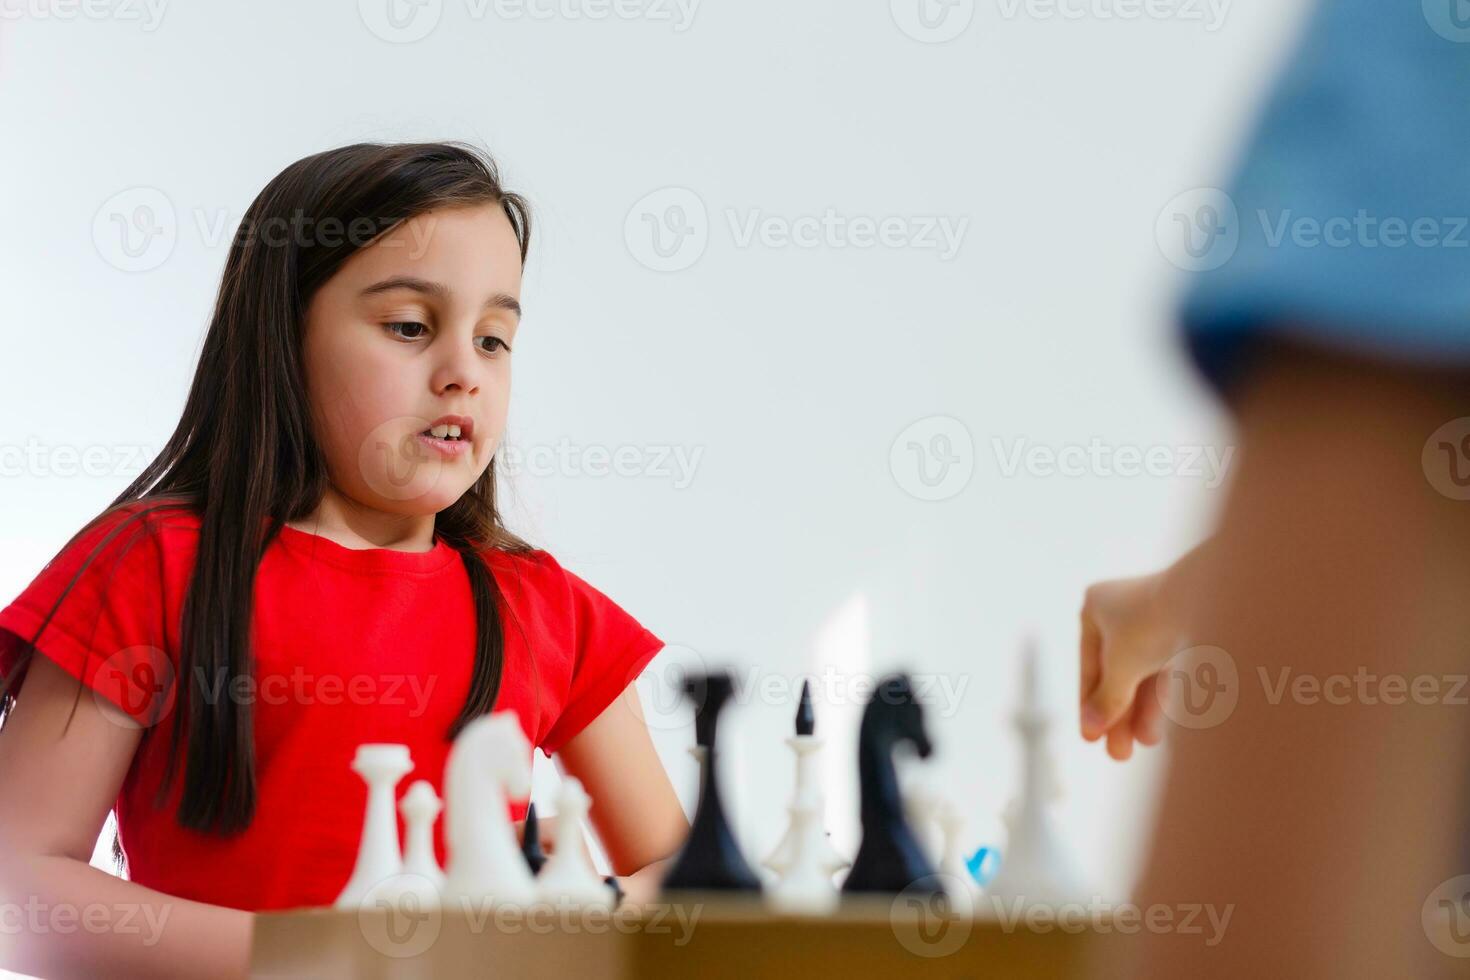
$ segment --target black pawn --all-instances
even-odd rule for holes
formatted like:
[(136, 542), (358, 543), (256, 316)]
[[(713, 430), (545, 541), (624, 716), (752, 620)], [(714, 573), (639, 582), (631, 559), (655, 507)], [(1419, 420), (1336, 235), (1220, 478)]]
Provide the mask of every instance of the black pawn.
[(685, 691), (696, 703), (696, 741), (704, 750), (701, 765), (700, 796), (688, 838), (663, 883), (663, 890), (734, 891), (760, 891), (760, 883), (741, 852), (732, 832), (722, 803), (717, 772), (716, 724), (719, 713), (734, 692), (733, 678), (727, 673), (714, 673), (704, 676), (692, 676), (686, 680)]
[(845, 893), (909, 893), (918, 897), (944, 895), (943, 884), (929, 857), (924, 852), (907, 820), (893, 762), (893, 749), (901, 741), (912, 745), (922, 759), (932, 755), (932, 746), (924, 726), (923, 709), (906, 674), (895, 674), (882, 679), (865, 709), (860, 726), (859, 747), (862, 841), (841, 891)]
[(533, 802), (528, 806), (524, 823), (523, 836), (521, 851), (533, 876), (538, 875), (541, 869), (547, 860), (539, 839), (539, 823)]

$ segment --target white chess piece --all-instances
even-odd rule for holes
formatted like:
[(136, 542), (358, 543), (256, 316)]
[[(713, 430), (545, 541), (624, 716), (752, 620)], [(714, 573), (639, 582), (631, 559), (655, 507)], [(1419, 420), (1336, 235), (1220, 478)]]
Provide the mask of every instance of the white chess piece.
[[(815, 824), (815, 834), (804, 844), (809, 850), (803, 857), (809, 858), (830, 877), (851, 864), (831, 844), (824, 827), (825, 797), (818, 774), (817, 765), (818, 754), (824, 743), (819, 736), (797, 734), (785, 739), (796, 759), (796, 782), (792, 802), (788, 808), (791, 820), (782, 839), (761, 863), (782, 877), (793, 864), (798, 843), (808, 831), (797, 827), (799, 813), (810, 811), (810, 818), (799, 818), (807, 824)], [(809, 689), (804, 684), (803, 699), (809, 699)]]
[(972, 914), (979, 896), (979, 887), (966, 864), (961, 839), (966, 822), (964, 815), (952, 800), (943, 799), (937, 809), (937, 821), (943, 833), (943, 846), (938, 865), (946, 891), (952, 906), (957, 912), (967, 915)]
[(525, 799), (531, 791), (531, 749), (514, 711), (504, 710), (476, 718), (464, 727), (451, 747), (446, 765), (445, 794), (448, 865), (443, 892), (444, 904), (466, 904), (490, 900), (499, 905), (528, 905), (536, 898), (535, 882), (522, 855), (508, 808), (508, 799)]
[(390, 902), (400, 908), (426, 909), (440, 907), (445, 877), (436, 860), (433, 844), (433, 826), (442, 807), (432, 785), (424, 780), (416, 780), (409, 788), (399, 805), (406, 827), (402, 871), (386, 884), (373, 890), (372, 899)]
[(557, 797), (555, 848), (535, 880), (542, 900), (553, 903), (559, 908), (574, 907), (612, 909), (616, 902), (616, 894), (591, 865), (582, 846), (582, 820), (589, 808), (590, 800), (578, 779), (564, 775)]
[(790, 806), (791, 823), (787, 838), (788, 846), (777, 882), (765, 891), (768, 903), (774, 911), (805, 915), (823, 915), (832, 913), (839, 906), (840, 896), (832, 878), (835, 871), (849, 862), (836, 858), (841, 863), (834, 868), (834, 854), (820, 821), (820, 811), (808, 801)]
[(1047, 811), (1047, 804), (1056, 794), (1055, 775), (1048, 756), (1046, 741), (1050, 718), (1044, 707), (1036, 644), (1029, 642), (1023, 656), (1022, 703), (1013, 721), (1022, 741), (1022, 790), (1004, 814), (1009, 832), (1006, 848), (1002, 851), (999, 870), (986, 889), (986, 894), (997, 901), (1043, 904), (1055, 904), (1079, 898), (1080, 889), (1068, 855)]
[(402, 871), (395, 800), (395, 786), (413, 767), (407, 746), (399, 744), (366, 743), (358, 746), (351, 768), (367, 783), (368, 789), (363, 827), (356, 863), (348, 882), (334, 903), (336, 908), (359, 908), (370, 892)]

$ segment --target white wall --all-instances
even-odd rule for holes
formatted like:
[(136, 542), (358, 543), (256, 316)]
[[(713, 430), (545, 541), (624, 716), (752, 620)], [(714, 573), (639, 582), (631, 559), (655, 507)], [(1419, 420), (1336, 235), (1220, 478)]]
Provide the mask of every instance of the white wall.
[[(185, 4), (148, 8), (99, 0), (91, 17), (55, 0), (0, 0), (0, 268), (3, 278), (0, 416), (0, 596), (13, 596), (73, 531), (137, 473), (128, 447), (161, 447), (181, 407), (233, 226), (258, 188), (290, 161), (331, 146), (366, 139), (466, 138), (487, 143), (540, 219), (526, 279), (510, 438), (515, 447), (635, 447), (650, 468), (665, 446), (698, 461), (691, 478), (522, 472), (514, 479), (514, 523), (679, 646), (661, 659), (648, 688), (681, 656), (783, 679), (831, 665), (851, 674), (904, 664), (964, 692), (932, 725), (941, 744), (932, 772), (972, 814), (972, 844), (1000, 838), (997, 815), (1015, 786), (1015, 750), (1006, 726), (1021, 638), (1038, 637), (1058, 718), (1057, 758), (1068, 795), (1059, 817), (1096, 888), (1121, 895), (1137, 871), (1159, 754), (1120, 768), (1074, 736), (1076, 612), (1087, 581), (1155, 568), (1195, 541), (1222, 494), (1198, 477), (1006, 474), (1005, 455), (1017, 446), (1226, 446), (1222, 419), (1174, 346), (1168, 312), (1178, 276), (1155, 242), (1155, 219), (1177, 193), (1223, 179), (1233, 146), (1303, 3), (1226, 3), (1189, 0), (1175, 18), (1113, 19), (1109, 0), (957, 0), (929, 43), (908, 4), (703, 0), (686, 22), (671, 3), (620, 0), (636, 16), (592, 18), (597, 0), (426, 1), (417, 42), (389, 41), (384, 2)], [(738, 823), (754, 858), (777, 838), (789, 782), (789, 704), (754, 701), (726, 719)], [(830, 210), (843, 220), (896, 217), (914, 234), (927, 216), (967, 225), (952, 257), (924, 247), (771, 246), (739, 237), (753, 214), (786, 223)], [(818, 705), (820, 726), (831, 736), (832, 819), (839, 844), (854, 841), (851, 746), (857, 709)], [(128, 272), (109, 218), (144, 198), (167, 199), (159, 214), (175, 235)], [(958, 420), (947, 499), (926, 501), (908, 442), (931, 445), (938, 415)], [(647, 221), (673, 221), (677, 202), (696, 233), (671, 260), (688, 268), (660, 272)], [(101, 447), (117, 463), (97, 477), (54, 475), (57, 447)], [(692, 799), (689, 729), (659, 722), (668, 764)], [(34, 440), (41, 464), (18, 458)]]

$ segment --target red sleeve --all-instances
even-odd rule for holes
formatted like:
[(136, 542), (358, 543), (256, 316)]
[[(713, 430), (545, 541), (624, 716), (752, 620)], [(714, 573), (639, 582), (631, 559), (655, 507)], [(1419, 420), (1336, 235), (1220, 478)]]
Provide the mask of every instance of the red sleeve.
[(157, 722), (172, 703), (174, 670), (167, 652), (163, 563), (157, 528), (130, 509), (112, 513), (77, 535), (45, 566), (27, 588), (0, 613), (0, 676), (9, 680), (11, 694), (21, 691), (26, 670), (11, 678), (25, 651), (32, 647), (78, 679), (96, 695), (148, 726)]
[(556, 720), (542, 741), (542, 749), (548, 755), (553, 754), (599, 716), (636, 678), (664, 645), (660, 639), (604, 594), (573, 573), (557, 565), (559, 575), (564, 576), (569, 589), (574, 661), (569, 691)]

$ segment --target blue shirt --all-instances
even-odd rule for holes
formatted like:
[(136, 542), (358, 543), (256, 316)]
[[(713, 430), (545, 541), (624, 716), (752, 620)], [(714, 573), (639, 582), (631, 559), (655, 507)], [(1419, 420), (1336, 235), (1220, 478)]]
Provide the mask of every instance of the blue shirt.
[[(1423, 364), (1470, 365), (1470, 2), (1463, 0), (1323, 0), (1308, 21), (1304, 38), (1259, 120), (1232, 186), (1176, 220), (1181, 235), (1187, 225), (1193, 237), (1181, 263), (1197, 272), (1183, 303), (1182, 322), (1189, 350), (1208, 379), (1224, 390), (1247, 364), (1254, 342), (1267, 335), (1292, 337), (1366, 355)], [(1161, 244), (1170, 226), (1160, 223)]]

